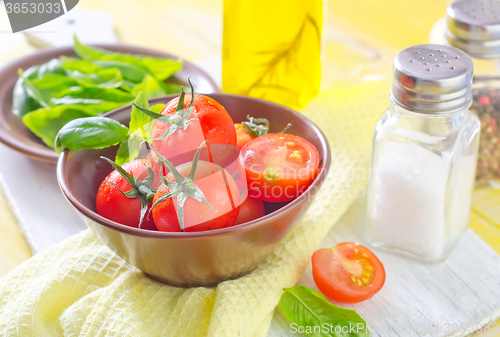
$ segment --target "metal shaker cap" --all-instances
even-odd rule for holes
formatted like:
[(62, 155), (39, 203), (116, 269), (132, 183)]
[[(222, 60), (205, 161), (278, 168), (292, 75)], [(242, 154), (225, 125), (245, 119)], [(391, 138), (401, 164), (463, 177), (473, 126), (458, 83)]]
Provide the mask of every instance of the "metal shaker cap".
[(458, 0), (448, 5), (446, 17), (447, 22), (446, 39), (449, 44), (462, 50), (474, 57), (485, 58), (495, 58), (500, 57), (500, 1), (494, 0)]
[(471, 81), (472, 83), (473, 63), (469, 56), (459, 49), (449, 46), (427, 44), (413, 46), (403, 50), (395, 57), (393, 70), (394, 78), (391, 93), (392, 102), (406, 109), (416, 112), (434, 114), (449, 113), (470, 107), (472, 100)]

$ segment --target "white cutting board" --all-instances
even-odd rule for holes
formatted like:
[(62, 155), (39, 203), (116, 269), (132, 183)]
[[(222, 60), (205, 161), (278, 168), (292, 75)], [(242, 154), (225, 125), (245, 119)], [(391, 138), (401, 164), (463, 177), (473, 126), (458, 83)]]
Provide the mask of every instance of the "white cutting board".
[(56, 176), (56, 166), (32, 160), (14, 151), (0, 143), (0, 188), (3, 188), (7, 200), (33, 253), (37, 253), (87, 228), (83, 220), (64, 197), (58, 186)]
[[(500, 326), (494, 325), (500, 317), (500, 256), (487, 244), (469, 229), (449, 258), (444, 263), (431, 264), (381, 250), (372, 248), (384, 265), (387, 277), (384, 287), (372, 299), (353, 305), (333, 303), (356, 311), (366, 320), (372, 336), (399, 336), (403, 337), (424, 336), (465, 336), (486, 324), (493, 324), (491, 333), (483, 335), (490, 337), (500, 336)], [(367, 245), (363, 232), (366, 206), (366, 199), (357, 200), (323, 240), (320, 248), (331, 247), (342, 241), (354, 241)], [(290, 333), (289, 323), (277, 308), (268, 336), (272, 337), (285, 336), (306, 336), (298, 333)], [(318, 290), (315, 285), (309, 265), (298, 283)]]

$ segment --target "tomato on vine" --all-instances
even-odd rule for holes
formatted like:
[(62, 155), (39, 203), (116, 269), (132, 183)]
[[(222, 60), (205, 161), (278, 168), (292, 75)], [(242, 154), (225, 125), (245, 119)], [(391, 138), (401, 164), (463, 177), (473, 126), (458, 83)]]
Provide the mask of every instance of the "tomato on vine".
[(151, 207), (151, 204), (159, 182), (159, 177), (153, 173), (158, 169), (158, 166), (147, 160), (134, 160), (123, 165), (121, 167), (107, 158), (101, 157), (107, 161), (115, 168), (104, 180), (99, 187), (96, 198), (96, 209), (98, 214), (111, 220), (128, 226), (152, 230), (157, 230), (152, 218), (146, 216)]
[(242, 123), (238, 123), (234, 124), (236, 132), (237, 138), (237, 146), (241, 149), (245, 145), (256, 138), (264, 135), (268, 133), (270, 124), (268, 120), (264, 118), (256, 118), (249, 116), (247, 116), (248, 121), (243, 121)]
[(219, 229), (234, 225), (240, 208), (239, 191), (235, 181), (229, 173), (221, 167), (210, 162), (199, 160), (199, 154), (206, 140), (198, 149), (192, 161), (175, 167), (158, 152), (154, 151), (171, 172), (166, 176), (161, 176), (162, 182), (155, 194), (153, 201), (152, 212), (153, 218), (158, 230), (170, 232), (191, 231), (201, 231)]

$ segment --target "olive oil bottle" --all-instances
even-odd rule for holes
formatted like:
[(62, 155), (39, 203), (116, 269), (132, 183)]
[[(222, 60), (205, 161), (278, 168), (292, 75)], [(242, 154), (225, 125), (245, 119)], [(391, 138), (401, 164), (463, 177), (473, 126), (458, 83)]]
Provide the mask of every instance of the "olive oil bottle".
[(323, 0), (224, 0), (223, 60), (222, 75), (223, 88), (225, 92), (256, 97), (276, 102), (295, 109), (303, 108), (310, 99), (317, 95), (321, 80), (321, 34), (323, 22)]

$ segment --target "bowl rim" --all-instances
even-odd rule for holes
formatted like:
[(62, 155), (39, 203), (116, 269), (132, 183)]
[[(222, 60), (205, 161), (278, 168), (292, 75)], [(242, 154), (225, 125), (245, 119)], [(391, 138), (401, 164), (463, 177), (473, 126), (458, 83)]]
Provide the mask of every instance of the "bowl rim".
[[(55, 165), (57, 163), (59, 156), (56, 151), (47, 147), (46, 149), (33, 147), (18, 138), (13, 136), (9, 130), (0, 122), (0, 142), (12, 149), (26, 156), (35, 160), (50, 163)], [(0, 75), (12, 69), (15, 69), (34, 66), (40, 64), (39, 59), (50, 56), (54, 58), (73, 52), (73, 46), (65, 46), (67, 47), (45, 48), (25, 56), (12, 61), (0, 67)], [(155, 57), (161, 57), (175, 59), (181, 59), (180, 57), (163, 51), (125, 44), (92, 44), (89, 46), (105, 49), (112, 51), (140, 55)], [(212, 89), (214, 93), (219, 92), (219, 88), (213, 79), (202, 69), (193, 63), (182, 58), (183, 63), (195, 68), (198, 73), (204, 77)], [(12, 95), (12, 91), (8, 90), (8, 94)]]
[[(144, 237), (155, 238), (185, 238), (185, 239), (201, 237), (232, 234), (235, 232), (241, 232), (274, 220), (281, 218), (303, 204), (310, 198), (314, 197), (325, 180), (331, 165), (331, 149), (327, 138), (321, 129), (313, 122), (303, 115), (294, 110), (279, 104), (269, 101), (257, 98), (246, 96), (222, 93), (206, 94), (206, 96), (227, 96), (239, 99), (256, 100), (260, 101), (270, 106), (285, 108), (314, 130), (318, 137), (322, 145), (321, 151), (325, 153), (323, 164), (319, 169), (313, 182), (304, 193), (278, 210), (257, 219), (237, 225), (220, 229), (206, 231), (192, 232), (166, 232), (145, 230), (125, 225), (108, 219), (98, 214), (81, 203), (76, 197), (72, 195), (66, 182), (63, 178), (67, 163), (67, 159), (71, 152), (67, 148), (62, 152), (57, 163), (57, 178), (61, 191), (68, 201), (81, 213), (87, 218), (104, 226), (126, 234)], [(178, 96), (177, 94), (173, 94), (160, 97), (149, 100), (150, 104), (158, 104)], [(110, 117), (121, 112), (126, 109), (131, 109), (131, 104), (108, 112), (103, 116)]]

